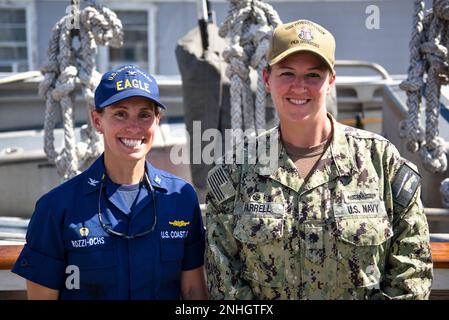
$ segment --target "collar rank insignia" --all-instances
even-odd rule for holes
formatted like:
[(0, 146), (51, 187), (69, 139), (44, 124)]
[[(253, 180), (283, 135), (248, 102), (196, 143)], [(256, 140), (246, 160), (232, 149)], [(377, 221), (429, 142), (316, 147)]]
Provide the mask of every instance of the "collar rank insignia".
[(95, 187), (99, 182), (100, 181), (94, 180), (96, 179), (89, 178), (88, 184)]
[(156, 176), (154, 180), (157, 184), (160, 184), (161, 180), (162, 179), (158, 176)]
[(188, 221), (179, 220), (175, 220), (173, 221), (169, 221), (169, 224), (176, 227), (183, 227), (188, 225), (191, 223)]

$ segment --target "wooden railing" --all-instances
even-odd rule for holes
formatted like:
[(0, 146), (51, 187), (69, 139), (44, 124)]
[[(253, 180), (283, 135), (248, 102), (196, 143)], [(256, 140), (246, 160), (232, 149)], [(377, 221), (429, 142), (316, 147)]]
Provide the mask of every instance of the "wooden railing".
[(443, 269), (449, 269), (449, 242), (432, 242), (431, 245), (434, 268)]
[[(432, 252), (434, 269), (449, 269), (449, 242), (431, 242), (431, 246)], [(10, 270), (13, 266), (24, 245), (0, 245), (0, 270)], [(26, 299), (26, 292), (21, 290), (17, 291), (0, 291), (0, 300), (10, 299), (15, 300), (21, 300)], [(445, 299), (443, 300), (449, 299), (449, 290), (443, 289), (445, 290), (432, 290), (430, 299), (436, 300)]]
[(0, 270), (10, 270), (13, 266), (15, 262), (23, 247), (23, 245), (0, 245)]
[[(449, 242), (432, 242), (431, 244), (433, 260), (434, 268), (445, 269), (449, 269)], [(23, 245), (4, 245), (0, 247), (0, 270), (10, 270), (13, 266), (15, 262), (23, 247)]]

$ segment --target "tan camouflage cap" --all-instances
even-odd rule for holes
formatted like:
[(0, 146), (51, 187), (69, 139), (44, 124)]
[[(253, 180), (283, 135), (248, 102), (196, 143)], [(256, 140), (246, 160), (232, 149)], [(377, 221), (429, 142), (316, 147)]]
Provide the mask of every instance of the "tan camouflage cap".
[(336, 46), (334, 37), (330, 32), (321, 26), (311, 21), (305, 20), (298, 20), (296, 21), (280, 25), (274, 30), (271, 40), (270, 49), (268, 53), (268, 64), (271, 66), (277, 63), (291, 54), (302, 51), (307, 51), (312, 52), (320, 56), (328, 65), (330, 69), (334, 72), (335, 54), (335, 48)]

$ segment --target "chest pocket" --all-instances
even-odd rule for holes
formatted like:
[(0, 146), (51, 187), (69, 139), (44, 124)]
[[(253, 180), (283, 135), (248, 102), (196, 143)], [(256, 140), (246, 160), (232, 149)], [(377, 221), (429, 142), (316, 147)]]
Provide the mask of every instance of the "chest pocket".
[(161, 239), (160, 243), (161, 245), (161, 254), (160, 256), (161, 262), (159, 266), (160, 270), (159, 271), (160, 277), (158, 281), (157, 299), (178, 299), (180, 295), (180, 281), (182, 269), (182, 262), (184, 254), (184, 239)]
[(285, 218), (281, 215), (268, 216), (270, 215), (240, 214), (237, 219), (234, 231), (233, 230), (234, 237), (241, 243), (241, 259), (244, 261), (242, 271), (242, 276), (249, 281), (254, 281), (263, 286), (280, 287), (283, 285), (285, 265), (283, 250), (284, 243), (283, 239)]
[(338, 285), (343, 288), (364, 287), (372, 289), (378, 289), (381, 275), (385, 262), (385, 253), (387, 241), (392, 237), (393, 233), (391, 225), (387, 215), (367, 215), (365, 216), (348, 216), (336, 218), (336, 226), (338, 257), (338, 268), (337, 272), (338, 278)]
[(181, 239), (162, 239), (161, 242), (161, 282), (167, 285), (172, 284), (179, 281), (181, 272), (183, 255), (184, 253), (184, 241)]
[(183, 257), (183, 247), (184, 241), (179, 239), (170, 239), (166, 240), (162, 240), (161, 243), (161, 259), (163, 262), (166, 261), (177, 261), (182, 259)]
[(113, 299), (117, 297), (117, 280), (118, 276), (117, 263), (117, 253), (114, 239), (107, 239), (102, 247), (80, 248), (73, 249), (68, 251), (68, 264), (75, 266), (79, 269), (79, 280), (80, 286), (79, 290), (68, 290), (68, 294), (75, 294), (77, 299)]

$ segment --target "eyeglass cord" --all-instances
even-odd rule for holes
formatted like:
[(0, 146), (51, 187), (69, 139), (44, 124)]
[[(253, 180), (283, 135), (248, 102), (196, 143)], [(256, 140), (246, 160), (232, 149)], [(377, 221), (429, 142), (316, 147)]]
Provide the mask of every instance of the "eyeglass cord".
[(146, 183), (152, 195), (153, 200), (154, 216), (154, 221), (150, 229), (143, 232), (132, 235), (127, 235), (129, 234), (119, 232), (112, 229), (107, 225), (104, 222), (102, 217), (103, 215), (101, 211), (101, 203), (102, 191), (104, 186), (104, 182), (106, 178), (106, 174), (103, 174), (101, 181), (98, 202), (98, 216), (100, 224), (105, 232), (113, 236), (122, 237), (126, 239), (133, 239), (142, 237), (154, 231), (157, 223), (156, 199), (155, 191), (149, 180), (147, 173), (145, 171), (144, 175)]

